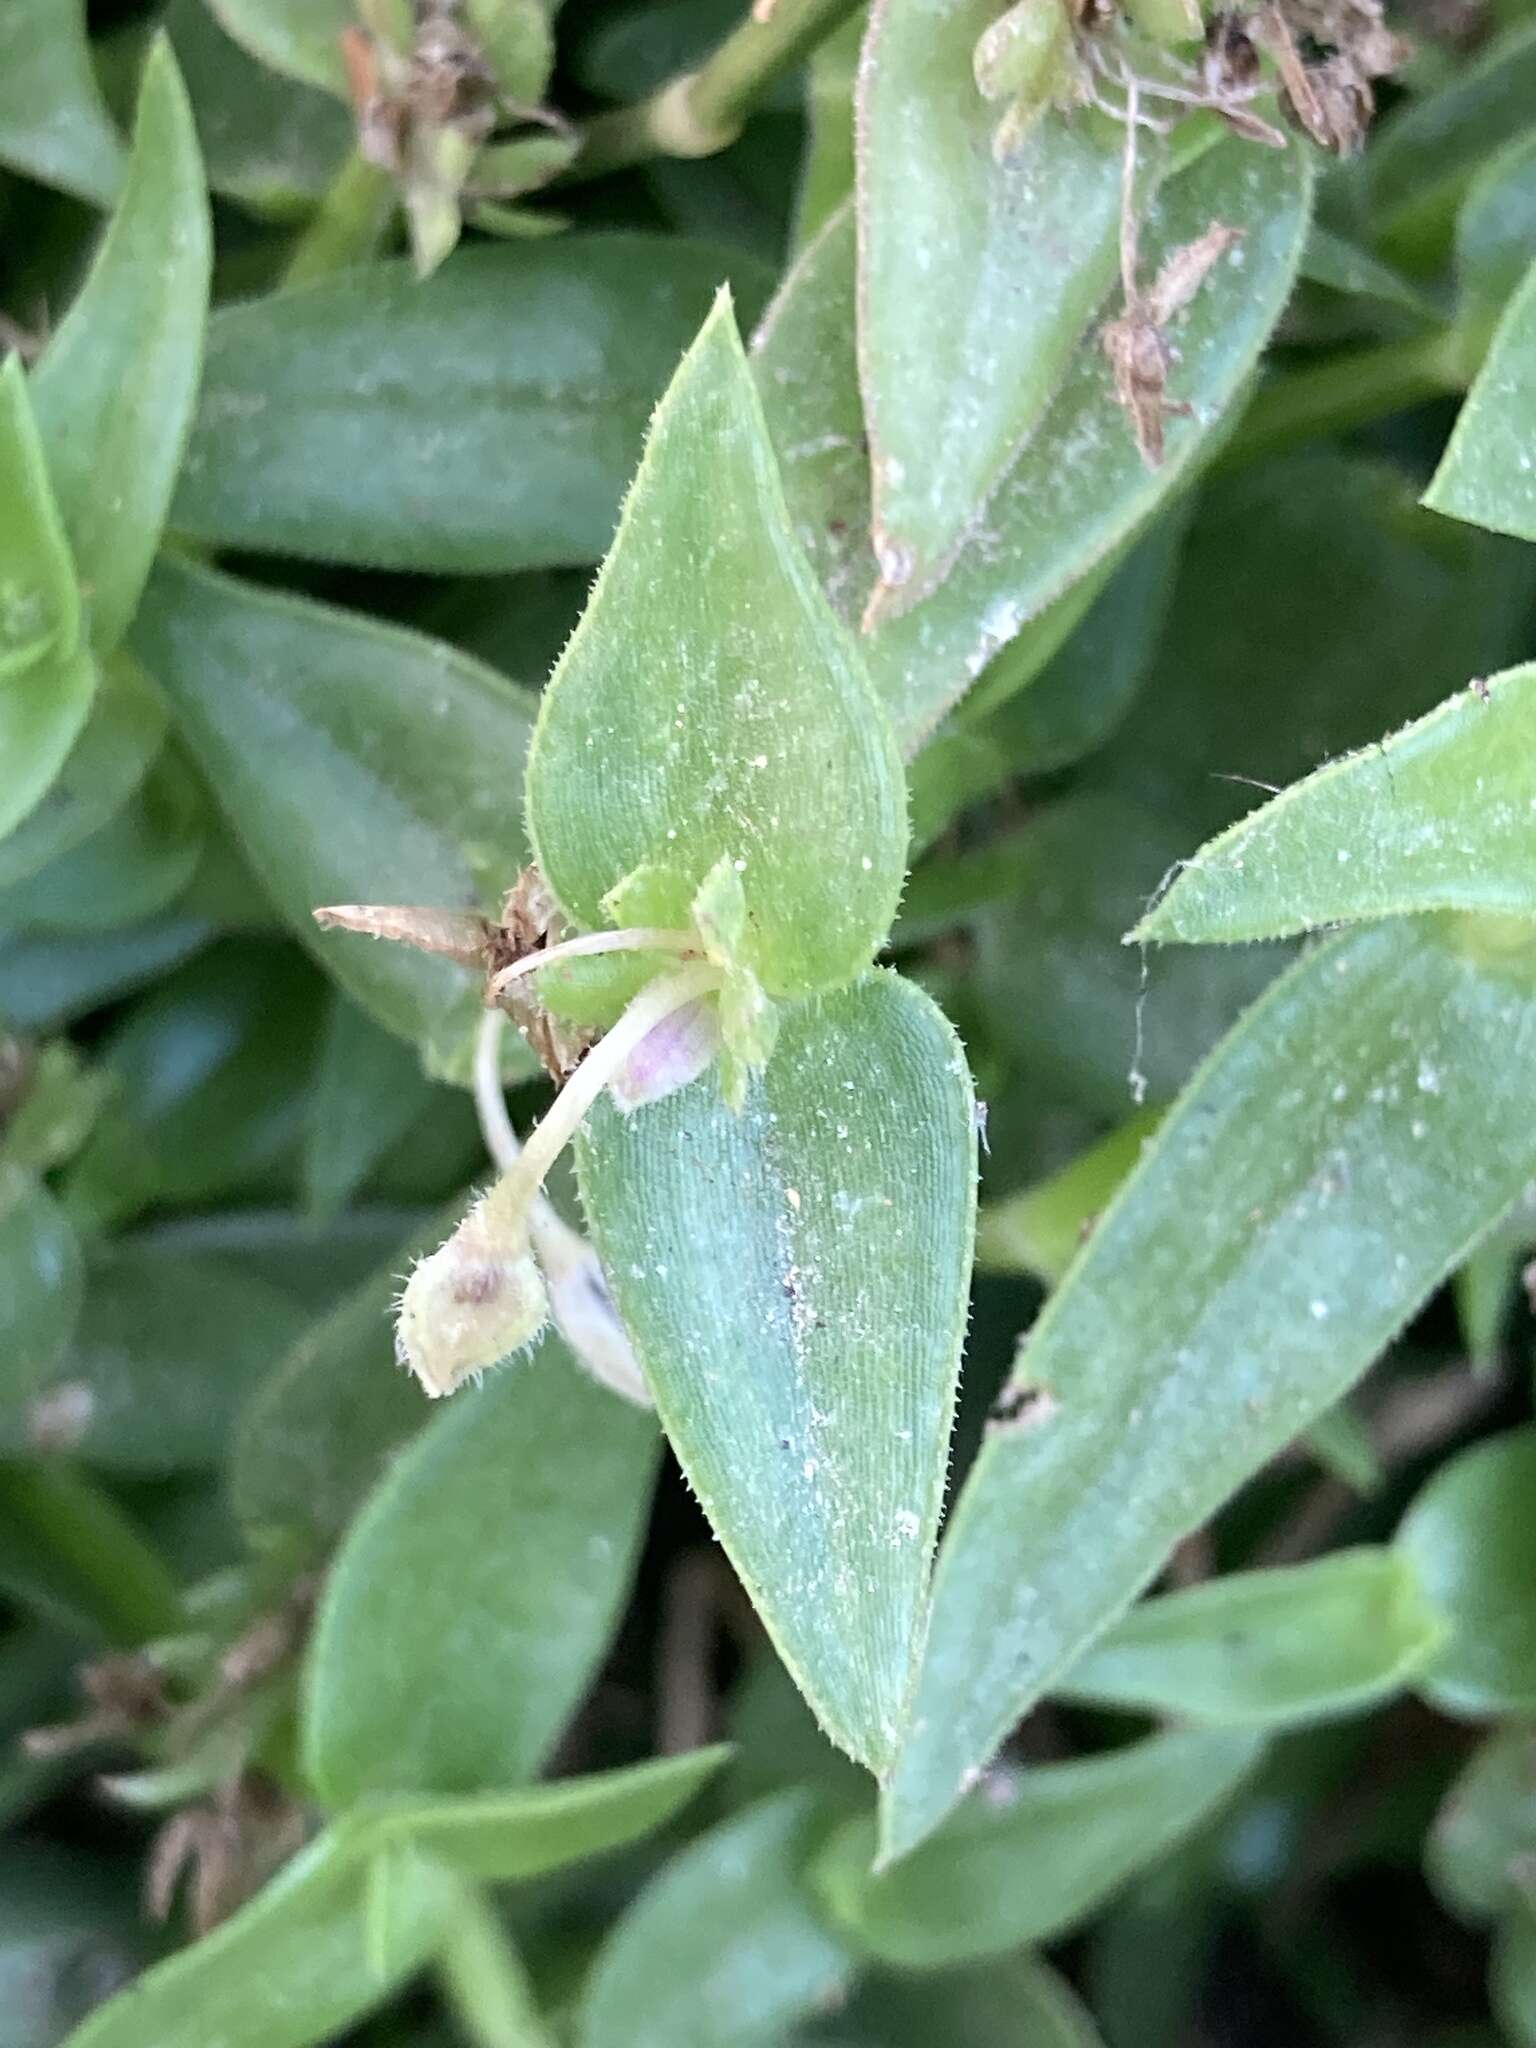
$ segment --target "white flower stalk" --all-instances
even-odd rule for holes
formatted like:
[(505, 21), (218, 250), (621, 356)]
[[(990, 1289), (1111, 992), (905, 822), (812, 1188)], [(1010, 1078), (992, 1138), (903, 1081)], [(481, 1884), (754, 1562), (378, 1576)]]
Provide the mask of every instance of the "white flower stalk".
[[(609, 1389), (643, 1408), (653, 1406), (650, 1391), (611, 1297), (594, 1248), (579, 1232), (568, 1226), (542, 1192), (534, 1201), (530, 1219), (530, 1237), (544, 1276), (552, 1319), (577, 1361)], [(491, 1008), (484, 1015), (477, 1045), (474, 1078), (476, 1106), (487, 1149), (500, 1172), (509, 1172), (521, 1156), (522, 1146), (507, 1112), (500, 1069), (500, 1051), (507, 1013)]]
[(569, 959), (630, 951), (665, 952), (696, 958), (701, 947), (695, 934), (669, 927), (630, 927), (625, 929), (581, 934), (524, 956), (495, 974), (488, 985), (488, 999), (497, 1002), (512, 983)]
[(467, 1379), (491, 1368), (536, 1337), (550, 1314), (550, 1296), (533, 1251), (533, 1227), (544, 1179), (600, 1095), (651, 1032), (678, 1011), (720, 985), (721, 970), (700, 961), (649, 983), (579, 1066), (500, 1181), (474, 1205), (450, 1240), (414, 1268), (401, 1299), (397, 1327), (397, 1351), (432, 1397), (447, 1395)]

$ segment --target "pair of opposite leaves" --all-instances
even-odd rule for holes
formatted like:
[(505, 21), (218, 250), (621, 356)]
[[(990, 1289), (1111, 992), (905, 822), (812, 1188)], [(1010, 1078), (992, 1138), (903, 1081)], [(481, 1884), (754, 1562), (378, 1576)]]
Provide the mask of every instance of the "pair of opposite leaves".
[(920, 990), (869, 965), (889, 930), (902, 886), (907, 840), (903, 771), (888, 719), (794, 537), (756, 390), (724, 294), (668, 388), (588, 609), (546, 692), (527, 767), (527, 821), (540, 870), (577, 937), (534, 974), (540, 998), (563, 1016), (606, 1028), (509, 1171), (409, 1280), (400, 1310), (402, 1350), (430, 1392), (443, 1393), (532, 1340), (550, 1309), (531, 1231), (543, 1176), (574, 1134), (582, 1192), (609, 1285), (678, 1458), (791, 1669), (833, 1737), (877, 1771), (893, 1757), (916, 1664), (946, 1464), (964, 1322), (974, 1207), (975, 1143), (971, 1082), (952, 1028)]

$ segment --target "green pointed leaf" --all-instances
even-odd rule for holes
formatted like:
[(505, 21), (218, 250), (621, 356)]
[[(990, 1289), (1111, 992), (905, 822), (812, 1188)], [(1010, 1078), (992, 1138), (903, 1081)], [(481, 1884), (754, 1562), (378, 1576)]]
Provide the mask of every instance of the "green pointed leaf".
[(1426, 1664), (1446, 1634), (1446, 1625), (1428, 1599), (1411, 1563), (1389, 1550), (1360, 1547), (1291, 1568), (1233, 1573), (1137, 1605), (1067, 1671), (1056, 1690), (1071, 1697), (1142, 1709), (1208, 1725), (1285, 1725), (1361, 1709), (1393, 1693)]
[(713, 1076), (628, 1118), (605, 1106), (593, 1115), (577, 1155), (583, 1199), (612, 1289), (685, 1472), (791, 1671), (831, 1736), (874, 1769), (891, 1755), (922, 1629), (927, 1577), (944, 1481), (969, 1269), (975, 1150), (970, 1083), (958, 1041), (936, 1007), (912, 985), (883, 973), (784, 1012), (779, 1043), (738, 1116), (723, 1106)]
[[(1143, 234), (1143, 263), (1149, 271), (1217, 220), (1244, 230), (1240, 264), (1218, 263), (1176, 328), (1181, 357), (1172, 394), (1191, 403), (1191, 416), (1170, 421), (1166, 460), (1156, 472), (1146, 469), (1113, 394), (1106, 361), (1097, 346), (1080, 349), (1039, 427), (994, 494), (981, 528), (962, 550), (941, 589), (913, 611), (878, 628), (864, 643), (870, 671), (908, 755), (997, 653), (1051, 602), (1113, 552), (1189, 477), (1246, 380), (1287, 297), (1304, 241), (1310, 205), (1310, 171), (1303, 151), (1266, 152), (1232, 139), (1216, 145), (1162, 186)], [(850, 341), (854, 325), (854, 232), (850, 214), (834, 219), (796, 265), (755, 340), (755, 365), (797, 532), (837, 612), (852, 622), (860, 617), (874, 581), (864, 423)]]
[(658, 1449), (654, 1421), (588, 1380), (557, 1342), (548, 1338), (535, 1359), (506, 1369), (480, 1389), (462, 1393), (429, 1426), (373, 1493), (332, 1566), (309, 1647), (303, 1748), (308, 1772), (324, 1799), (339, 1804), (371, 1791), (477, 1792), (515, 1784), (537, 1772), (586, 1688), (623, 1603), (646, 1513)]
[(972, 1796), (933, 1837), (891, 1871), (872, 1871), (877, 1831), (872, 1817), (848, 1823), (815, 1866), (816, 1887), (840, 1930), (859, 1949), (901, 1968), (938, 1968), (1056, 1937), (1093, 1912), (1133, 1873), (1149, 1864), (1224, 1802), (1258, 1760), (1262, 1742), (1246, 1730), (1213, 1730), (1160, 1735), (1105, 1755), (1031, 1769), (1002, 1769), (985, 1795)]
[(23, 1377), (8, 1369), (0, 1396), (0, 1452), (13, 1456), (43, 1447), (61, 1450), (102, 1469), (147, 1476), (218, 1467), (225, 1456), (234, 1420), (252, 1392), (296, 1339), (306, 1319), (287, 1295), (214, 1259), (166, 1256), (124, 1241), (92, 1259), (82, 1312), (71, 1340), (46, 1371)]
[(532, 715), (528, 697), (496, 674), (436, 641), (350, 613), (298, 600), (165, 558), (150, 583), (135, 632), (135, 648), (163, 684), (188, 742), (248, 859), (289, 926), (347, 993), (389, 1029), (451, 1059), (466, 1055), (482, 1006), (470, 972), (454, 963), (354, 934), (319, 932), (311, 914), (320, 905), (355, 902), (495, 909), (526, 858), (515, 794)]
[[(1011, 1418), (993, 1430), (963, 1490), (940, 1555), (924, 1669), (885, 1817), (887, 1852), (900, 1855), (930, 1831), (1017, 1719), (1150, 1580), (1174, 1545), (1352, 1383), (1536, 1171), (1536, 1140), (1523, 1109), (1536, 1042), (1536, 951), (1526, 929), (1445, 916), (1366, 927), (1309, 953), (1272, 987), (1197, 1074), (1047, 1306), (1016, 1363)], [(1423, 1575), (1432, 1602), (1445, 1605), (1429, 1573)]]
[(807, 2044), (826, 2044), (828, 2048), (931, 2048), (940, 2041), (948, 2048), (1105, 2048), (1089, 2014), (1065, 1978), (1035, 1958), (1023, 1955), (925, 1975), (877, 1973), (860, 1983), (844, 2015), (800, 2037)]
[(1433, 511), (1528, 540), (1536, 539), (1536, 456), (1531, 453), (1536, 424), (1536, 266), (1534, 262), (1510, 299), (1496, 329), (1487, 356), (1460, 411), (1450, 439), (1423, 501)]
[(1083, 332), (1115, 273), (1123, 143), (1111, 124), (1046, 112), (1005, 156), (993, 153), (998, 111), (977, 88), (972, 53), (998, 12), (995, 1), (875, 0), (859, 76), (859, 354), (870, 441), (873, 544), (889, 609), (905, 609), (937, 585), (1062, 382), (1074, 351), (1097, 353)]
[(1536, 664), (1480, 681), (1380, 744), (1330, 763), (1228, 829), (1185, 863), (1166, 894), (1130, 935), (1131, 939), (1201, 943), (1282, 937), (1327, 924), (1449, 909), (1536, 916)]
[(0, 14), (0, 163), (98, 204), (109, 203), (118, 193), (124, 170), (124, 151), (97, 84), (87, 43), (84, 0), (9, 0)]
[(27, 1402), (46, 1386), (66, 1351), (79, 1316), (83, 1285), (81, 1253), (70, 1220), (43, 1184), (18, 1166), (0, 1163), (0, 1372), (4, 1372), (0, 1401), (6, 1406)]
[(407, 1795), (367, 1795), (348, 1809), (348, 1838), (360, 1854), (403, 1843), (413, 1844), (447, 1867), (490, 1882), (522, 1882), (632, 1843), (666, 1823), (714, 1777), (731, 1753), (727, 1746), (717, 1746), (619, 1769), (501, 1792), (447, 1800)]
[(526, 778), (528, 822), (540, 866), (562, 904), (579, 927), (604, 926), (608, 892), (646, 865), (676, 875), (689, 896), (723, 858), (740, 871), (750, 926), (744, 957), (772, 997), (846, 983), (866, 965), (888, 932), (900, 893), (906, 840), (903, 785), (893, 743), (851, 643), (829, 611), (791, 534), (766, 432), (726, 298), (720, 300), (677, 373), (658, 412), (618, 533), (583, 618), (545, 693)]
[(655, 402), (723, 277), (734, 280), (750, 313), (766, 295), (758, 266), (712, 243), (608, 233), (459, 252), (423, 284), (407, 263), (372, 264), (311, 285), (220, 309), (211, 323), (201, 401), (175, 503), (174, 525), (199, 542), (416, 571), (493, 573), (598, 560), (605, 550)]
[(758, 2048), (835, 1996), (851, 1972), (847, 1950), (820, 1921), (802, 1887), (799, 1874), (812, 1839), (808, 1800), (791, 1793), (764, 1801), (703, 1834), (662, 1869), (618, 1922), (594, 1961), (576, 2021), (577, 2048)]
[(208, 206), (191, 112), (169, 46), (162, 40), (153, 45), (145, 69), (133, 147), (123, 194), (89, 274), (34, 373), (33, 388), (39, 430), (88, 604), (90, 642), (102, 653), (118, 645), (132, 617), (160, 537), (193, 411), (200, 374), (211, 262)]
[(138, 787), (163, 743), (168, 716), (162, 696), (129, 656), (120, 650), (104, 667), (94, 703), (81, 732), (45, 794), (16, 829), (0, 842), (0, 888), (37, 872), (105, 826)]
[(1451, 1635), (1418, 1682), (1420, 1691), (1447, 1711), (1471, 1717), (1536, 1712), (1536, 1535), (1529, 1509), (1536, 1480), (1536, 1428), (1526, 1426), (1472, 1446), (1438, 1467), (1411, 1506), (1398, 1533), (1397, 1544), (1416, 1569), (1430, 1597), (1451, 1622)]
[(385, 1943), (370, 1942), (366, 1910), (367, 1870), (350, 1855), (344, 1829), (326, 1832), (298, 1854), (254, 1899), (210, 1934), (152, 1968), (98, 2010), (69, 2039), (68, 2048), (245, 2048), (308, 2048), (334, 2040), (424, 1964), (440, 1941), (457, 1896), (455, 1880), (423, 1857), (401, 1857), (391, 1866)]
[(1499, 1730), (1475, 1750), (1447, 1793), (1425, 1844), (1425, 1874), (1441, 1903), (1460, 1918), (1479, 1924), (1531, 1898), (1532, 1859), (1536, 1856), (1536, 1730), (1526, 1721)]

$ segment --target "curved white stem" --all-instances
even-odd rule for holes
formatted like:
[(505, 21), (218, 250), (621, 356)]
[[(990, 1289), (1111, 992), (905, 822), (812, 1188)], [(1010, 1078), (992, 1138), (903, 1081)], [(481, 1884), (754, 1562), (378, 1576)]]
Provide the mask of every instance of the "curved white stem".
[(673, 1012), (721, 984), (721, 969), (702, 961), (655, 980), (636, 996), (615, 1024), (581, 1062), (530, 1137), (514, 1165), (487, 1197), (488, 1207), (511, 1221), (524, 1216), (556, 1159), (572, 1138), (602, 1091), (648, 1034)]
[(696, 935), (673, 928), (635, 927), (616, 931), (583, 934), (528, 954), (502, 969), (491, 979), (490, 992), (493, 1001), (514, 981), (571, 958), (625, 951), (657, 951), (695, 957), (700, 950)]

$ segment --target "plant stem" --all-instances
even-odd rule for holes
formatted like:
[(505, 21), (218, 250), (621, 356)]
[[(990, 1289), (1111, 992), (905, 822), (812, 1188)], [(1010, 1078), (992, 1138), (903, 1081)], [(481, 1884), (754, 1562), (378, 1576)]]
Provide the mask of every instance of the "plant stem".
[(282, 288), (315, 281), (370, 258), (376, 252), (394, 212), (396, 195), (391, 178), (354, 149), (347, 157), (294, 246), (280, 281)]
[(23, 1554), (29, 1547), (75, 1609), (95, 1621), (112, 1642), (132, 1646), (175, 1631), (181, 1624), (180, 1593), (170, 1569), (130, 1519), (104, 1491), (71, 1467), (54, 1461), (0, 1461), (0, 1525), (16, 1532)]
[[(640, 1407), (652, 1407), (649, 1388), (612, 1301), (594, 1248), (559, 1215), (542, 1191), (533, 1198), (529, 1218), (529, 1233), (544, 1275), (553, 1319), (578, 1362), (603, 1384)], [(494, 1165), (505, 1176), (521, 1159), (522, 1147), (507, 1111), (500, 1069), (500, 1047), (506, 1023), (505, 1012), (489, 1008), (483, 1018), (477, 1042), (474, 1072), (474, 1097), (482, 1134)]]
[(529, 1138), (514, 1166), (486, 1197), (485, 1210), (511, 1223), (523, 1223), (553, 1164), (603, 1090), (640, 1043), (671, 1014), (720, 984), (720, 969), (706, 963), (697, 963), (668, 976), (658, 977), (635, 997), (623, 1014), (576, 1069)]
[(456, 1910), (450, 1915), (447, 1938), (437, 1965), (446, 2000), (457, 2016), (466, 2038), (478, 2048), (552, 2048), (552, 2038), (540, 2017), (532, 1988), (509, 1934), (482, 1886), (465, 1882)]
[(1465, 390), (1472, 372), (1465, 337), (1455, 329), (1336, 354), (1319, 363), (1275, 375), (1260, 386), (1216, 466), (1222, 468), (1359, 427), (1404, 408)]
[(659, 155), (693, 159), (715, 153), (736, 140), (754, 103), (774, 80), (795, 66), (852, 11), (853, 0), (760, 0), (750, 16), (713, 53), (698, 70), (675, 79), (645, 101), (598, 116), (582, 129), (582, 148), (564, 181), (602, 176)]
[(659, 951), (687, 956), (697, 954), (700, 945), (695, 933), (660, 927), (633, 927), (628, 929), (581, 934), (525, 956), (497, 973), (490, 986), (490, 997), (497, 998), (511, 983), (571, 958), (601, 955), (622, 951)]

